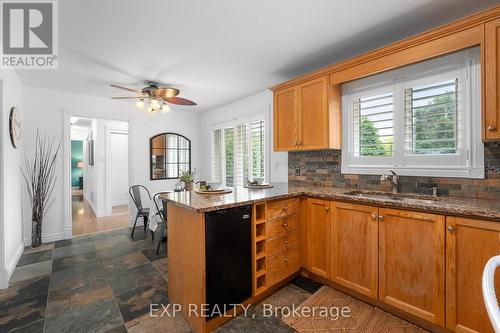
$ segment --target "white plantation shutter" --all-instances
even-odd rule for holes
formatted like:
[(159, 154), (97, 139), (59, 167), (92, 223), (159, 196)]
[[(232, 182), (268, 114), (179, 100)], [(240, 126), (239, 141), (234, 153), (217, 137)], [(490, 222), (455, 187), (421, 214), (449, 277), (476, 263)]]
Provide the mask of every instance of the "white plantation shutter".
[(262, 119), (256, 119), (253, 117), (238, 120), (220, 125), (212, 130), (212, 181), (221, 182), (223, 186), (232, 187), (245, 185), (248, 179), (259, 178), (266, 178), (265, 168), (266, 152), (265, 131), (265, 121)]
[(214, 129), (212, 135), (212, 181), (217, 182), (222, 182), (222, 133), (221, 129)]
[(405, 143), (407, 155), (432, 155), (457, 154), (458, 132), (457, 124), (458, 114), (458, 78), (437, 82), (405, 89), (405, 124), (406, 138)]
[(241, 124), (237, 126), (236, 137), (236, 144), (235, 175), (236, 177), (235, 182), (236, 186), (243, 186), (248, 178), (248, 124)]
[(265, 143), (264, 120), (251, 121), (251, 173), (252, 177), (265, 177)]
[(418, 63), (350, 82), (342, 85), (343, 140), (342, 149), (342, 173), (354, 173), (378, 175), (394, 170), (401, 175), (416, 176), (484, 178), (484, 147), (481, 141), (480, 53), (478, 48), (473, 48)]
[(224, 158), (225, 156), (224, 167), (225, 171), (224, 180), (225, 185), (229, 187), (234, 187), (234, 158), (235, 154), (234, 143), (234, 128), (224, 128), (224, 140), (225, 144), (224, 151)]
[(393, 150), (393, 93), (390, 91), (383, 93), (379, 93), (361, 97), (356, 97), (353, 99), (354, 121), (354, 152), (356, 156), (393, 156)]

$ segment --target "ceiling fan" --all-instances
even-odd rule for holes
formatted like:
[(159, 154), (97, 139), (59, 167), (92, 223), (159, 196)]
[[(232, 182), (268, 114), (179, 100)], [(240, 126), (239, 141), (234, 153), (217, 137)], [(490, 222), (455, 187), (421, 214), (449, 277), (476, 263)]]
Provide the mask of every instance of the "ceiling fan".
[(193, 106), (198, 104), (186, 98), (178, 97), (180, 90), (173, 87), (161, 87), (158, 82), (150, 81), (145, 81), (147, 86), (141, 89), (131, 88), (113, 84), (110, 86), (139, 94), (137, 96), (117, 97), (112, 97), (112, 99), (137, 99), (135, 106), (142, 110), (145, 109), (150, 113), (154, 113), (161, 110), (163, 112), (169, 112), (170, 108), (168, 104), (173, 104), (187, 106)]

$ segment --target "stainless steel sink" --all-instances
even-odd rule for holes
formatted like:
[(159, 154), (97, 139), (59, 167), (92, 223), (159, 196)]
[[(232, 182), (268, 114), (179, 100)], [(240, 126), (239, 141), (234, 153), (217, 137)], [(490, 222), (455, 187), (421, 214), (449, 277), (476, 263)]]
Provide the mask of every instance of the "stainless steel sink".
[(363, 198), (379, 200), (387, 200), (402, 201), (410, 203), (419, 203), (432, 204), (440, 201), (440, 198), (427, 195), (423, 195), (407, 193), (397, 193), (373, 191), (362, 191), (357, 190), (345, 192), (344, 194), (358, 197)]

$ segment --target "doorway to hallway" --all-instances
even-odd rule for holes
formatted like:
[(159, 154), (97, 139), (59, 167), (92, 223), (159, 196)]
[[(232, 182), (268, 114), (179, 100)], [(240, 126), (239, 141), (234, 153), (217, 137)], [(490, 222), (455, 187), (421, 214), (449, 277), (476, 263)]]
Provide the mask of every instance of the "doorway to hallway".
[(128, 190), (129, 182), (129, 135), (127, 122), (91, 118), (71, 117), (71, 188), (72, 233), (74, 236), (94, 233), (128, 227), (129, 223)]

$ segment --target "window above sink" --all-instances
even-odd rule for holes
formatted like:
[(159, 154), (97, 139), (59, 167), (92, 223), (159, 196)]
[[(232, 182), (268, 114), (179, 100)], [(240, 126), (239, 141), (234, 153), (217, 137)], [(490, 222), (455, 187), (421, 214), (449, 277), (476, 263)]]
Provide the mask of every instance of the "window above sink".
[(466, 50), (347, 83), (342, 86), (343, 131), (342, 173), (382, 174), (394, 169), (398, 174), (412, 176), (438, 176), (476, 178), (484, 178), (484, 149), (481, 139), (480, 62), (478, 47)]

